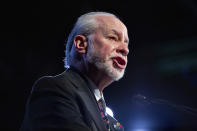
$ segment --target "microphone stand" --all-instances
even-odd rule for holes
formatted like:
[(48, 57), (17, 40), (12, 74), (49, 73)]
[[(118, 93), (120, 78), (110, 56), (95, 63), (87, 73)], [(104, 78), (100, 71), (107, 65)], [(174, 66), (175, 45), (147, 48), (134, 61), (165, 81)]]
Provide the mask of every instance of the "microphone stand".
[(163, 99), (155, 99), (147, 98), (146, 96), (139, 94), (135, 95), (133, 97), (134, 100), (139, 101), (142, 103), (147, 104), (145, 105), (154, 104), (158, 104), (167, 105), (181, 111), (185, 112), (194, 116), (197, 118), (197, 109), (193, 108), (183, 105), (178, 105)]

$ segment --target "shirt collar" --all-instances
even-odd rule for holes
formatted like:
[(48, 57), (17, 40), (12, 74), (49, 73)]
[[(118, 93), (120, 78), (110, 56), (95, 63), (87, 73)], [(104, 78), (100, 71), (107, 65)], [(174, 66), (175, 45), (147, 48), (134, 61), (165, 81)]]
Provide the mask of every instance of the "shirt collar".
[(104, 97), (102, 93), (102, 96), (99, 90), (100, 89), (93, 89), (94, 94), (97, 101), (102, 98), (104, 101)]

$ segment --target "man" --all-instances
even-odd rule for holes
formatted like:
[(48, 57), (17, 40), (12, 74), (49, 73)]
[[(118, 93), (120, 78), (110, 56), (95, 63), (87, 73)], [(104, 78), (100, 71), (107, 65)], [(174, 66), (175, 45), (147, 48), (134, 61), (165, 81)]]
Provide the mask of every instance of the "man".
[(129, 40), (126, 26), (113, 14), (104, 12), (90, 12), (79, 17), (74, 27), (67, 40), (65, 64), (66, 70), (62, 73), (56, 76), (45, 76), (38, 80), (34, 85), (29, 99), (27, 105), (24, 120), (20, 131), (110, 131), (123, 130), (122, 125), (117, 120), (106, 113), (106, 107), (103, 95), (103, 89), (111, 83), (120, 79), (123, 75), (127, 64), (128, 46)]

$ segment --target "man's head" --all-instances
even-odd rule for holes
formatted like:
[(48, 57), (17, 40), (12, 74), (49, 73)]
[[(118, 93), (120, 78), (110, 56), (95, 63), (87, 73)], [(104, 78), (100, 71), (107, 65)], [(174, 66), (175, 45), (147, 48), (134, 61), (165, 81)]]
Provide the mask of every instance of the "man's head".
[(128, 35), (126, 26), (114, 15), (109, 13), (101, 12), (92, 12), (81, 16), (76, 23), (71, 33), (68, 38), (66, 49), (65, 67), (69, 66), (73, 64), (74, 59), (80, 62), (94, 66), (100, 71), (103, 72), (114, 80), (118, 80), (123, 76), (127, 63), (127, 56), (129, 51), (128, 48)]

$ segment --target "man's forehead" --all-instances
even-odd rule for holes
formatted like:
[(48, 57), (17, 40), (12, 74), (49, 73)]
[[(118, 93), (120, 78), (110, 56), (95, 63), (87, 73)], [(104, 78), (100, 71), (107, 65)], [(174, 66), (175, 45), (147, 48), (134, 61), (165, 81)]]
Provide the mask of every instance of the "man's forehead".
[(99, 22), (99, 27), (105, 31), (106, 32), (110, 32), (118, 34), (124, 33), (122, 34), (126, 35), (127, 38), (128, 36), (128, 34), (126, 26), (117, 18), (113, 16), (98, 16), (97, 18), (97, 22)]
[(119, 19), (114, 16), (96, 16), (97, 23), (98, 21), (101, 26), (108, 25), (106, 26), (115, 25), (124, 26), (124, 25)]

